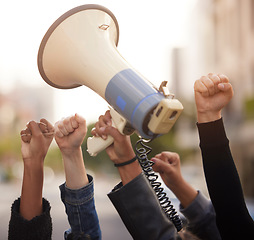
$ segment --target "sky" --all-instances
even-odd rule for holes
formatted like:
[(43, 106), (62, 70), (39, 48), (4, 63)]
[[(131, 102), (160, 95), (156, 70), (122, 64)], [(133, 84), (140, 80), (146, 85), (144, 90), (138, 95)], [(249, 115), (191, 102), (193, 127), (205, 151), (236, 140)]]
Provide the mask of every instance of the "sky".
[[(11, 0), (9, 1), (1, 1), (0, 6), (0, 28), (1, 32), (0, 47), (0, 92), (4, 93), (10, 91), (12, 87), (18, 84), (24, 84), (28, 86), (49, 86), (44, 82), (39, 73), (37, 65), (37, 55), (40, 43), (47, 30), (56, 19), (69, 10), (75, 7), (86, 4), (97, 4), (102, 5), (110, 10), (115, 15), (118, 22), (120, 31), (119, 37), (118, 50), (125, 59), (136, 69), (150, 81), (158, 87), (163, 80), (170, 81), (171, 76), (170, 61), (171, 48), (176, 47), (183, 47), (188, 45), (188, 25), (192, 10), (198, 0), (160, 0), (156, 1), (148, 0), (101, 0), (93, 1), (47, 0), (39, 1), (25, 0), (21, 1), (17, 0)], [(63, 117), (77, 112), (83, 115), (89, 120), (95, 119), (99, 114), (103, 114), (107, 109), (107, 105), (106, 101), (86, 87), (84, 86), (71, 90), (64, 90), (54, 89), (55, 118)]]

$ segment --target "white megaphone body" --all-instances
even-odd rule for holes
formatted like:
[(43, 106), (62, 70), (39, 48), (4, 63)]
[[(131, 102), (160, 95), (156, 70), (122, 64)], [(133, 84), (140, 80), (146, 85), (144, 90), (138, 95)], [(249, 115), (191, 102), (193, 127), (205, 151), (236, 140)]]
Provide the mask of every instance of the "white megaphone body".
[[(107, 101), (112, 108), (119, 114), (120, 118), (125, 120), (122, 128), (123, 133), (131, 134), (133, 128), (141, 137), (151, 139), (158, 135), (167, 133), (171, 128), (179, 116), (184, 107), (178, 100), (169, 98), (166, 85), (162, 85), (159, 90), (157, 89), (131, 66), (118, 52), (117, 47), (119, 36), (119, 29), (117, 21), (114, 15), (107, 9), (99, 5), (89, 4), (74, 8), (64, 14), (54, 22), (45, 35), (41, 43), (38, 55), (38, 68), (43, 79), (50, 85), (57, 88), (64, 89), (74, 88), (83, 85), (87, 86), (98, 94)], [(97, 154), (90, 151), (91, 156)], [(126, 127), (125, 132), (123, 128)]]

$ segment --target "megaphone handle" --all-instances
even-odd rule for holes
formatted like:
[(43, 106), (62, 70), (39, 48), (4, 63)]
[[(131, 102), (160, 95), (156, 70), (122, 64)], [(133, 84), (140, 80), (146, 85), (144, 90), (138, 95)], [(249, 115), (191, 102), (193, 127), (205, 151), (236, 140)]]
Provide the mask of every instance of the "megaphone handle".
[(101, 137), (89, 137), (87, 140), (87, 149), (88, 153), (92, 156), (95, 156), (100, 152), (105, 149), (109, 146), (114, 142), (114, 140), (112, 136), (108, 136), (106, 140), (102, 139)]
[[(114, 140), (112, 136), (108, 135), (107, 139), (105, 140), (100, 137), (89, 137), (87, 140), (87, 149), (88, 153), (92, 156), (95, 156), (100, 152), (105, 149), (109, 146), (114, 142)], [(112, 126), (116, 128), (123, 134), (123, 130), (126, 124), (126, 119), (124, 118), (117, 112), (112, 108), (110, 108), (110, 112), (112, 120)]]

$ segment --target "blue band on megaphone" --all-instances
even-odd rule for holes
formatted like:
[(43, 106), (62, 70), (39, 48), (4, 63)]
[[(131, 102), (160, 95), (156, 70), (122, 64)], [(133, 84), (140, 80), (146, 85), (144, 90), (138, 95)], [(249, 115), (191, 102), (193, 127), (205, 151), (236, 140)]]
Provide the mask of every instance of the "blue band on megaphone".
[(147, 122), (147, 118), (151, 112), (158, 104), (164, 97), (164, 96), (155, 89), (152, 84), (139, 75), (132, 69), (125, 69), (114, 76), (109, 82), (106, 88), (105, 94), (105, 98), (109, 104), (131, 123), (131, 124), (138, 132), (142, 137), (148, 138), (152, 138), (153, 134), (148, 132), (144, 123)]

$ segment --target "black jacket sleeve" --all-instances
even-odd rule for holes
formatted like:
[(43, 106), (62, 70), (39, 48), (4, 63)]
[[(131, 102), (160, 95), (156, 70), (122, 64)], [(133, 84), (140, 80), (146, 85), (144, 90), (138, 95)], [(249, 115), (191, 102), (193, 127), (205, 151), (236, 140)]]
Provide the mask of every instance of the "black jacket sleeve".
[(43, 197), (43, 213), (39, 216), (34, 217), (34, 218), (29, 221), (25, 219), (21, 216), (19, 212), (20, 206), (20, 198), (16, 200), (15, 200), (11, 208), (11, 219), (10, 217), (9, 225), (8, 240), (51, 240), (52, 234), (52, 222), (50, 214), (50, 206), (49, 202), (45, 199)]
[(119, 214), (122, 220), (132, 237), (137, 240), (164, 240), (177, 239), (177, 234), (176, 230), (174, 226), (163, 211), (153, 189), (151, 188), (150, 184), (144, 175), (145, 174), (141, 174), (123, 187), (121, 183), (114, 188), (111, 193), (107, 194)]
[(254, 223), (250, 215), (246, 206), (240, 180), (231, 153), (229, 145), (229, 141), (226, 135), (222, 119), (213, 122), (197, 124), (200, 138), (200, 146), (202, 154), (204, 172), (209, 193), (212, 202), (216, 213), (216, 220), (222, 239), (254, 239)]

